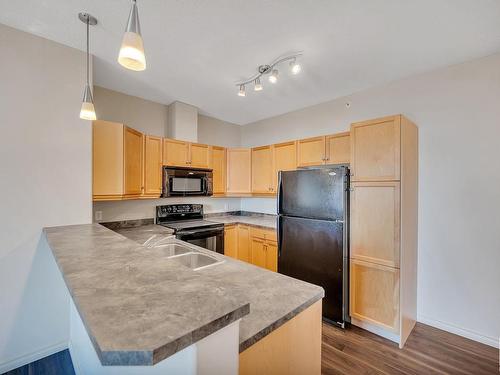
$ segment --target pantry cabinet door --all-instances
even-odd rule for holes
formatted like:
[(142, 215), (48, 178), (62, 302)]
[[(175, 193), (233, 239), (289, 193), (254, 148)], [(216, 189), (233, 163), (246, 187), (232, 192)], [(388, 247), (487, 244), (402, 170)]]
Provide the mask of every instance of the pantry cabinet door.
[(204, 144), (190, 143), (190, 157), (188, 163), (190, 167), (199, 168), (209, 168), (209, 146)]
[(236, 225), (232, 225), (224, 227), (224, 255), (234, 258), (238, 258), (238, 234)]
[(349, 164), (350, 160), (350, 132), (340, 133), (326, 136), (326, 164)]
[(189, 142), (166, 138), (164, 138), (163, 145), (163, 164), (167, 166), (173, 166), (188, 167), (189, 155)]
[(400, 182), (356, 182), (351, 184), (352, 189), (350, 197), (351, 219), (350, 238), (350, 256), (357, 259), (392, 267), (398, 268), (400, 263)]
[(271, 146), (264, 146), (262, 147), (257, 147), (252, 149), (252, 172), (251, 176), (252, 180), (252, 193), (261, 194), (273, 194), (273, 165), (272, 150)]
[(365, 122), (357, 123), (351, 125), (351, 171), (353, 175), (352, 181), (394, 181), (400, 179), (400, 132), (401, 116), (394, 116)]
[(297, 165), (300, 167), (321, 165), (325, 164), (325, 136), (320, 136), (322, 137), (317, 137), (299, 140), (297, 143)]
[(350, 264), (350, 313), (352, 317), (381, 327), (396, 333), (399, 333), (399, 269), (379, 265), (357, 260), (351, 259)]
[(148, 136), (145, 136), (144, 159), (144, 195), (149, 196), (153, 196), (160, 197), (162, 190), (162, 166), (163, 162), (162, 157), (162, 137)]
[(250, 231), (248, 226), (242, 225), (238, 225), (238, 259), (247, 262), (251, 263), (251, 250)]
[(143, 157), (144, 137), (143, 133), (128, 127), (124, 127), (124, 195), (129, 196), (140, 196), (144, 190), (143, 181)]
[(225, 193), (226, 177), (226, 149), (223, 147), (215, 146), (211, 146), (211, 167), (213, 171), (213, 192), (216, 196), (217, 194), (221, 195)]
[(273, 193), (277, 193), (278, 177), (279, 171), (284, 171), (295, 170), (297, 167), (297, 141), (290, 141), (292, 142), (287, 142), (273, 145), (274, 170), (273, 177)]
[(251, 150), (244, 148), (231, 148), (227, 150), (227, 179), (226, 192), (232, 194), (251, 194)]

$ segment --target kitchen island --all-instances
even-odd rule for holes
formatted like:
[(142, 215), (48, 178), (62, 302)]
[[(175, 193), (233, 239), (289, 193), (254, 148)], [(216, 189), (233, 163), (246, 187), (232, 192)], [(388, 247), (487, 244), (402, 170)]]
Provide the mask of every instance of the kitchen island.
[[(291, 338), (301, 334), (305, 338), (312, 333), (301, 331), (314, 320), (319, 332), (312, 332), (313, 347), (318, 346), (317, 354), (313, 353), (306, 359), (315, 362), (313, 372), (319, 373), (320, 359), (321, 299), (324, 293), (322, 288), (250, 265), (218, 254), (209, 254), (220, 260), (217, 264), (196, 270), (184, 266), (174, 259), (166, 257), (164, 247), (147, 247), (97, 224), (46, 228), (44, 232), (73, 299), (75, 306), (100, 361), (105, 366), (156, 366), (201, 343), (213, 340), (212, 345), (197, 346), (199, 361), (201, 348), (213, 350), (218, 341), (222, 350), (227, 345), (219, 340), (229, 335), (221, 334), (226, 328), (239, 330), (235, 341), (235, 353), (240, 352), (240, 373), (252, 373), (258, 366), (259, 359), (269, 355), (284, 336)], [(210, 373), (210, 361), (205, 360), (206, 366), (194, 365), (197, 373)], [(166, 234), (162, 245), (179, 242)], [(303, 323), (298, 318), (306, 314), (312, 318)], [(287, 359), (275, 358), (282, 368)], [(297, 368), (297, 354), (289, 364)], [(230, 365), (224, 373), (237, 373)], [(264, 342), (272, 351), (259, 347)], [(294, 351), (283, 346), (283, 353)], [(203, 254), (208, 250), (194, 247)], [(221, 351), (219, 361), (227, 354)], [(297, 348), (305, 345), (297, 342)], [(310, 362), (303, 365), (311, 367)]]

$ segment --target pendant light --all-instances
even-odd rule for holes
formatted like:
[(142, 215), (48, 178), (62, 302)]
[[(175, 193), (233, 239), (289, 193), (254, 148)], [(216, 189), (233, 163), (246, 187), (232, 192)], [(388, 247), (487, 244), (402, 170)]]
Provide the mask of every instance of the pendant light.
[(87, 13), (79, 13), (78, 16), (80, 20), (86, 24), (86, 84), (85, 86), (83, 100), (81, 108), (80, 117), (81, 119), (90, 120), (96, 120), (96, 115), (93, 100), (92, 93), (89, 82), (89, 62), (90, 58), (89, 49), (89, 26), (92, 25), (93, 26), (97, 24), (97, 19), (89, 14)]
[(137, 71), (142, 71), (146, 69), (146, 62), (143, 44), (143, 40), (141, 34), (138, 10), (136, 0), (132, 0), (132, 4), (126, 28), (119, 54), (118, 59), (119, 64), (130, 70)]

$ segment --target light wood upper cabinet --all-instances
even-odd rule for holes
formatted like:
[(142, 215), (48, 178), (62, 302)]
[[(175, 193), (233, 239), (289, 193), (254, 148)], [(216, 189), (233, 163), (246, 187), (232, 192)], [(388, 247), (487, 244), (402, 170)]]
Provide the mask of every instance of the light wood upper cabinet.
[(252, 171), (251, 175), (252, 181), (252, 193), (265, 194), (273, 194), (274, 189), (273, 176), (273, 161), (272, 146), (263, 146), (261, 147), (252, 148)]
[(121, 199), (123, 192), (124, 172), (123, 168), (124, 156), (124, 144), (123, 140), (124, 134), (124, 128), (123, 124), (98, 120), (100, 121), (94, 121), (92, 126), (93, 132), (93, 200), (106, 200)]
[(284, 171), (295, 170), (297, 167), (297, 141), (292, 141), (273, 145), (273, 150), (274, 168), (273, 181), (273, 185), (274, 193), (278, 192), (277, 191), (278, 177), (278, 171)]
[(219, 195), (225, 193), (226, 181), (226, 150), (224, 147), (214, 146), (210, 146), (210, 167), (213, 171), (213, 191), (214, 195)]
[(325, 160), (325, 137), (323, 136), (305, 139), (297, 141), (297, 166), (300, 167), (320, 165), (324, 164)]
[(224, 231), (224, 254), (234, 258), (238, 258), (238, 238), (237, 225), (232, 225), (228, 226), (225, 226)]
[(350, 264), (350, 315), (356, 318), (381, 327), (392, 332), (399, 333), (399, 326), (400, 322), (399, 309), (400, 274), (399, 269), (379, 265), (358, 260), (351, 259)]
[(353, 181), (392, 181), (400, 179), (400, 134), (401, 116), (398, 115), (374, 120), (357, 123), (351, 125), (351, 170)]
[(190, 143), (189, 150), (189, 155), (188, 166), (196, 168), (209, 168), (209, 146), (204, 144)]
[(164, 138), (163, 143), (163, 164), (167, 166), (172, 166), (189, 167), (189, 142), (174, 139)]
[(244, 225), (238, 225), (238, 259), (247, 262), (251, 262), (251, 254), (250, 231), (248, 226)]
[(354, 258), (391, 267), (399, 267), (400, 249), (400, 191), (399, 182), (356, 182), (351, 185), (352, 189), (350, 197), (351, 219), (351, 237), (350, 250), (351, 258)]
[(345, 132), (332, 135), (326, 136), (325, 143), (326, 141), (326, 157), (325, 164), (348, 164), (350, 161), (350, 132)]
[(124, 196), (138, 196), (142, 194), (144, 189), (143, 182), (143, 155), (144, 135), (136, 130), (128, 127), (124, 127)]
[(251, 193), (251, 150), (246, 148), (231, 148), (227, 150), (227, 178), (226, 193), (248, 194)]
[(163, 162), (162, 157), (162, 138), (160, 137), (146, 135), (144, 143), (144, 195), (150, 197), (160, 197), (162, 190), (162, 166)]

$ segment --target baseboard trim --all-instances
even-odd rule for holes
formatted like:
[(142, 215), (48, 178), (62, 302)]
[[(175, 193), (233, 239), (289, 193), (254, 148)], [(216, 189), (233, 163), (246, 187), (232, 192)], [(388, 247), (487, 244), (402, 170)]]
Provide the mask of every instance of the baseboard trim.
[(421, 314), (417, 316), (417, 321), (424, 324), (461, 336), (493, 347), (498, 349), (500, 344), (500, 338), (496, 338), (484, 335), (467, 329), (461, 328), (451, 324), (434, 319), (428, 317)]
[(10, 371), (51, 355), (66, 349), (68, 349), (68, 341), (63, 341), (47, 347), (46, 347), (36, 351), (16, 358), (8, 361), (4, 363), (0, 364), (0, 374)]
[(400, 341), (400, 337), (398, 334), (390, 332), (373, 324), (366, 322), (360, 320), (355, 318), (351, 317), (351, 324), (366, 330), (377, 335), (385, 338), (398, 344), (398, 346)]

